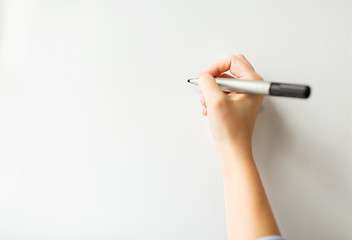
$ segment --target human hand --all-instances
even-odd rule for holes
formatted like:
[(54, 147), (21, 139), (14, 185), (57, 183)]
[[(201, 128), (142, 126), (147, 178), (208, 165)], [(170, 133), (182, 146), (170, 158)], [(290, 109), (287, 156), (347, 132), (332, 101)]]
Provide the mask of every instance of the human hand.
[(224, 73), (229, 70), (233, 75), (239, 79), (263, 80), (261, 76), (257, 74), (252, 66), (243, 55), (232, 55), (217, 61), (205, 71), (199, 75), (198, 83), (199, 89), (203, 96), (201, 103), (203, 106), (203, 115), (208, 116), (210, 127), (215, 143), (216, 144), (222, 144), (229, 141), (236, 145), (241, 144), (251, 145), (252, 134), (256, 118), (264, 97), (260, 95), (247, 94), (234, 92), (228, 93), (229, 92), (224, 93), (216, 83), (214, 77), (224, 77), (228, 78), (233, 77)]

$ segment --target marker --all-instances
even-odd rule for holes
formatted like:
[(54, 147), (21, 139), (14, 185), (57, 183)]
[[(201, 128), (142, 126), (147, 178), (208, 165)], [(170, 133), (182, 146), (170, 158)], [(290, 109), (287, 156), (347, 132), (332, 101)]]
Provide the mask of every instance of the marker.
[[(215, 78), (216, 82), (220, 87), (223, 91), (234, 92), (239, 92), (244, 93), (264, 95), (277, 96), (291, 97), (300, 98), (308, 98), (310, 94), (310, 87), (306, 85), (289, 84), (285, 83), (270, 82), (258, 80), (244, 80), (232, 78)], [(198, 78), (192, 78), (187, 81), (192, 84), (198, 85)]]

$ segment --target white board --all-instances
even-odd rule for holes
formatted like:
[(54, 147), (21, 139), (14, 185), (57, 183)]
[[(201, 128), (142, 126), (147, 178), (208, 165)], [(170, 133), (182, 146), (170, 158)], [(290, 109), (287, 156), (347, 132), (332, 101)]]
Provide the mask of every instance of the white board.
[(201, 114), (200, 96), (196, 88), (185, 83), (187, 78), (196, 76), (216, 60), (231, 54), (243, 53), (265, 80), (308, 84), (313, 88), (310, 100), (266, 98), (255, 127), (254, 142), (255, 158), (275, 214), (283, 234), (287, 239), (352, 239), (352, 217), (352, 157), (351, 102), (352, 36), (351, 5), (349, 1), (142, 1), (75, 0), (53, 1), (2, 0), (0, 4), (0, 192), (0, 239), (226, 239), (222, 176), (206, 120)]

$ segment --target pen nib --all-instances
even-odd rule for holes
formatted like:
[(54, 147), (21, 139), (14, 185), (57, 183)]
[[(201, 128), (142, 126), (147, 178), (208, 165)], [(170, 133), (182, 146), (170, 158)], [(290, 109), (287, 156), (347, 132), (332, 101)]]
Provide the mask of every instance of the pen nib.
[(187, 80), (187, 82), (193, 84), (197, 84), (197, 78), (191, 78)]

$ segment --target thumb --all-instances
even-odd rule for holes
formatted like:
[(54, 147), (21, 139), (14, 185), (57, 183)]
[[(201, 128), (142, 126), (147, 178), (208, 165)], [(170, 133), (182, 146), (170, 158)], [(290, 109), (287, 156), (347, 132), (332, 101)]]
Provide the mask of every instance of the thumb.
[(212, 76), (208, 73), (203, 73), (205, 74), (201, 74), (198, 79), (198, 85), (199, 89), (202, 93), (207, 103), (207, 105), (211, 104), (217, 101), (222, 98), (226, 97), (226, 96), (222, 91), (219, 86), (215, 81), (214, 77)]

